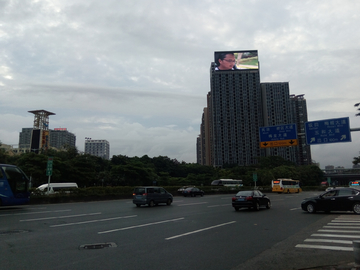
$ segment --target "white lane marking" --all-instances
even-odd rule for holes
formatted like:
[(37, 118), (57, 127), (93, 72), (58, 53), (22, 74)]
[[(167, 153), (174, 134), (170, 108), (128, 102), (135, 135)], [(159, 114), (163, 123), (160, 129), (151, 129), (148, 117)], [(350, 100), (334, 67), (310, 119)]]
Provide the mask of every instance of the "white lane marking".
[(20, 220), (20, 222), (25, 222), (34, 221), (45, 220), (56, 219), (69, 218), (78, 217), (87, 216), (98, 215), (102, 213), (100, 212), (96, 212), (98, 213), (81, 214), (75, 215), (64, 216), (54, 217), (46, 217), (42, 218), (30, 219)]
[(348, 233), (360, 233), (360, 231), (343, 230), (333, 230), (323, 229), (319, 229), (318, 232), (333, 232)]
[(119, 231), (131, 229), (143, 227), (148, 226), (160, 224), (170, 222), (172, 222), (184, 219), (185, 218), (178, 218), (176, 219), (168, 220), (156, 222), (150, 223), (139, 225), (127, 227), (116, 229), (106, 231), (98, 232), (98, 234), (102, 234), (114, 232)]
[(294, 208), (290, 209), (290, 211), (297, 210), (301, 209), (301, 207), (297, 207), (299, 208)]
[(178, 235), (167, 238), (165, 238), (165, 240), (169, 240), (185, 236), (192, 234), (201, 232), (207, 230), (213, 229), (219, 227), (231, 224), (236, 222), (237, 221), (232, 221), (230, 222), (221, 224), (209, 227), (194, 231)]
[(340, 240), (336, 240), (322, 239), (305, 239), (304, 242), (316, 242), (333, 243), (344, 244), (348, 244), (352, 245), (353, 243), (353, 241)]
[(210, 208), (214, 207), (218, 207), (231, 206), (231, 204), (221, 204), (223, 205), (218, 205), (206, 206)]
[(310, 236), (323, 237), (328, 237), (343, 238), (355, 238), (359, 239), (360, 237), (360, 236), (350, 235), (344, 235), (328, 234), (313, 234)]
[(23, 215), (39, 214), (48, 213), (53, 213), (64, 212), (73, 211), (70, 209), (65, 209), (67, 210), (63, 210), (49, 211), (42, 211), (36, 212), (24, 213), (20, 213), (8, 214), (0, 215), (0, 217), (3, 216), (8, 216)]
[(294, 247), (303, 248), (321, 249), (331, 250), (344, 251), (353, 251), (353, 247), (349, 247), (331, 246), (313, 245), (299, 244)]
[(202, 204), (206, 204), (209, 202), (200, 202), (198, 203), (194, 203), (184, 204), (180, 204), (177, 206), (181, 206), (196, 205)]
[(131, 216), (117, 217), (104, 219), (94, 220), (86, 221), (71, 223), (64, 224), (52, 225), (49, 227), (59, 227), (68, 226), (84, 224), (90, 223), (101, 222), (115, 220), (119, 219), (123, 219), (135, 217), (138, 215), (133, 215)]

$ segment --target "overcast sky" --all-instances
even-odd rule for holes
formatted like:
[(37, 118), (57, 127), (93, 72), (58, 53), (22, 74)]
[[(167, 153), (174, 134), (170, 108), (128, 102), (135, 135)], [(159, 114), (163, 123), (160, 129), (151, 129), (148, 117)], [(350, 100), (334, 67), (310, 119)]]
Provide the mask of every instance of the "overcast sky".
[[(291, 94), (304, 94), (307, 101), (309, 121), (346, 117), (350, 117), (350, 128), (360, 128), (360, 117), (354, 117), (358, 111), (354, 104), (360, 102), (360, 1), (346, 0), (326, 0), (308, 1), (286, 0), (196, 0), (176, 0), (168, 1), (140, 0), (134, 1), (111, 0), (0, 0), (0, 142), (17, 146), (21, 129), (25, 127), (32, 127), (34, 115), (27, 112), (33, 110), (47, 110), (56, 114), (50, 117), (50, 129), (65, 128), (76, 135), (76, 147), (83, 152), (85, 137), (110, 141), (111, 155), (142, 156), (156, 157), (160, 155), (191, 163), (196, 162), (196, 139), (200, 131), (201, 116), (206, 103), (206, 96), (210, 89), (209, 72), (215, 51), (240, 50), (258, 50), (261, 82), (289, 82)], [(351, 167), (353, 158), (360, 155), (360, 132), (351, 132), (353, 142), (312, 146), (312, 157), (323, 168), (328, 165)]]

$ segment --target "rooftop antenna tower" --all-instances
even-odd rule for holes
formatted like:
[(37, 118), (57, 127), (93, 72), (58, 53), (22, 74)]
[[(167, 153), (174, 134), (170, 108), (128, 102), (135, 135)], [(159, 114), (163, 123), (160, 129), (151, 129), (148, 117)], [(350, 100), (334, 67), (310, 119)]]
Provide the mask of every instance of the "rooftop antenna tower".
[(47, 150), (49, 147), (49, 142), (50, 138), (49, 133), (49, 117), (50, 115), (54, 115), (56, 114), (45, 110), (35, 110), (33, 111), (28, 111), (29, 113), (33, 113), (34, 115), (33, 129), (31, 139), (31, 151), (38, 153), (40, 149), (41, 150)]

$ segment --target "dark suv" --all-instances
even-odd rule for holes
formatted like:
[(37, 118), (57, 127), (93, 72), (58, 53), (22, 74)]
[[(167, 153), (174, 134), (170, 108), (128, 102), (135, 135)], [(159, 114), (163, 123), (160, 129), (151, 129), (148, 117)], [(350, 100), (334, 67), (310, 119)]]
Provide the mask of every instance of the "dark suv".
[(134, 189), (133, 196), (133, 202), (138, 208), (142, 205), (147, 205), (151, 207), (160, 203), (165, 203), (170, 206), (173, 201), (173, 195), (165, 190), (165, 189), (161, 187), (150, 186), (146, 186), (144, 187), (137, 187)]

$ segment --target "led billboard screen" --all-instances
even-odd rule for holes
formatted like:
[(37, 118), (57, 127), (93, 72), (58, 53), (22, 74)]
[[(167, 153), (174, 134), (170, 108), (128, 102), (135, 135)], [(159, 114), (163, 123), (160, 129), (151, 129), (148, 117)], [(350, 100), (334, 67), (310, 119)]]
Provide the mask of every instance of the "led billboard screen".
[(253, 50), (251, 51), (236, 51), (214, 52), (214, 60), (216, 65), (215, 70), (218, 71), (242, 70), (255, 69), (259, 69), (258, 54), (257, 50)]

